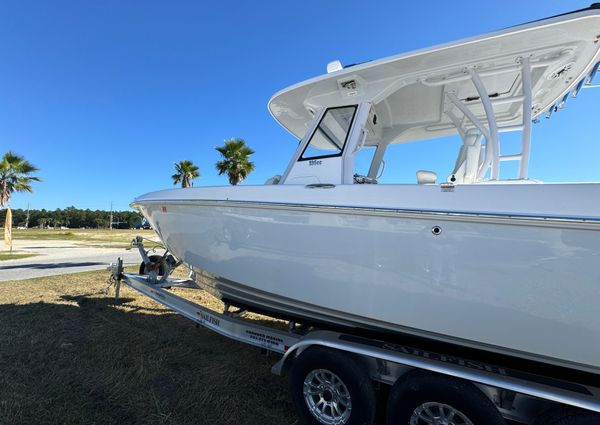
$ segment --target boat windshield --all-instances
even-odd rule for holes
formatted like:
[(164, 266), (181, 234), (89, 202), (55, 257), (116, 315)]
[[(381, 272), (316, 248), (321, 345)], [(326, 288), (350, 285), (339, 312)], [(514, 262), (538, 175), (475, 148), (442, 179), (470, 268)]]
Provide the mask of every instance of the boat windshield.
[(326, 111), (317, 128), (313, 134), (300, 159), (301, 160), (329, 157), (341, 155), (348, 136), (349, 131), (356, 110), (356, 106), (341, 107), (331, 108)]

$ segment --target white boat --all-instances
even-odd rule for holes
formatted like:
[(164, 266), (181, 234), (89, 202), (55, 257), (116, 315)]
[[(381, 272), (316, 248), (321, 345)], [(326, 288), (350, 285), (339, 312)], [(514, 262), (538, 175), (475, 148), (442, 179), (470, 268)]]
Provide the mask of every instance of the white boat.
[[(302, 321), (412, 336), (600, 374), (600, 183), (544, 184), (528, 177), (532, 122), (557, 112), (587, 84), (591, 84), (600, 60), (600, 9), (597, 4), (588, 9), (436, 47), (348, 67), (336, 61), (327, 66), (328, 73), (283, 90), (272, 98), (268, 107), (277, 121), (301, 140), (284, 174), (262, 186), (210, 187), (164, 190), (140, 196), (132, 204), (147, 218), (170, 252), (194, 270), (197, 281), (230, 303)], [(376, 184), (386, 150), (390, 145), (457, 134), (464, 143), (457, 153), (456, 166), (444, 176), (415, 168), (416, 184)], [(521, 152), (500, 155), (504, 132), (521, 132)], [(356, 176), (354, 160), (360, 150), (374, 151), (368, 175)], [(500, 167), (506, 161), (518, 161), (518, 174), (512, 178), (501, 178)]]

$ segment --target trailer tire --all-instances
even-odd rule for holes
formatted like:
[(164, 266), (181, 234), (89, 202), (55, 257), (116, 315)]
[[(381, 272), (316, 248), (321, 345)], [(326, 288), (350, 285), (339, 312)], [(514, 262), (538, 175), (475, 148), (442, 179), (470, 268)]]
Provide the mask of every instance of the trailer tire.
[[(475, 425), (505, 425), (505, 421), (491, 400), (479, 390), (476, 386), (469, 382), (424, 371), (412, 371), (401, 377), (393, 386), (389, 396), (386, 415), (386, 425), (424, 425), (430, 423), (451, 423)], [(449, 416), (452, 412), (455, 419), (444, 421), (433, 420), (439, 416)], [(431, 415), (431, 421), (426, 420)]]
[(292, 399), (301, 424), (312, 425), (336, 424), (343, 425), (373, 425), (376, 408), (376, 399), (372, 381), (364, 366), (355, 357), (337, 350), (318, 347), (305, 349), (292, 363), (290, 374), (290, 390)]
[(600, 424), (600, 415), (596, 413), (574, 408), (564, 407), (560, 406), (549, 410), (536, 419), (533, 425), (596, 425)]
[[(153, 263), (160, 263), (158, 270), (158, 275), (161, 276), (164, 274), (164, 268), (163, 257), (159, 255), (151, 255), (150, 257), (149, 255), (149, 260)], [(139, 268), (139, 274), (141, 275), (145, 275), (149, 274), (147, 272), (145, 263), (142, 261)]]

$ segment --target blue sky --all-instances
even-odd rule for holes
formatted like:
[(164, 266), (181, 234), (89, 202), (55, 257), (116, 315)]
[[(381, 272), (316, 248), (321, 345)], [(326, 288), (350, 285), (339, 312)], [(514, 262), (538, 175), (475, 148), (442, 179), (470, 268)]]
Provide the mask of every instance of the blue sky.
[[(243, 1), (62, 1), (4, 0), (0, 5), (0, 153), (10, 149), (32, 160), (44, 182), (35, 185), (35, 194), (15, 194), (11, 206), (54, 209), (74, 205), (81, 208), (108, 209), (112, 200), (116, 209), (125, 209), (135, 196), (156, 189), (172, 187), (170, 179), (174, 161), (190, 159), (200, 166), (202, 176), (195, 185), (227, 185), (226, 176), (218, 176), (213, 165), (219, 157), (214, 147), (231, 137), (243, 137), (255, 151), (256, 170), (244, 184), (261, 184), (270, 176), (283, 172), (296, 145), (294, 139), (271, 118), (266, 105), (272, 94), (287, 86), (325, 72), (326, 63), (336, 58), (347, 64), (374, 59), (474, 35), (588, 6), (591, 0), (566, 2), (557, 0), (425, 2), (327, 0), (255, 2)], [(598, 131), (600, 89), (585, 91), (552, 119), (535, 126), (530, 176), (547, 181), (600, 181), (600, 135)], [(451, 171), (459, 142), (454, 139), (395, 146), (390, 152), (385, 181), (413, 181), (416, 169), (433, 169), (445, 176)]]

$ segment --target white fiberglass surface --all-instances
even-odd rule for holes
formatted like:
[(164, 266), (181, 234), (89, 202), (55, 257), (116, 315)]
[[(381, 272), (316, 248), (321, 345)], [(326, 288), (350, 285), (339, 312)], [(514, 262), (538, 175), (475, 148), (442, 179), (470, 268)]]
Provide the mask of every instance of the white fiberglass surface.
[[(522, 94), (520, 71), (515, 66), (527, 57), (533, 67), (532, 79), (533, 113), (534, 117), (546, 111), (576, 86), (581, 79), (600, 59), (600, 45), (596, 41), (600, 17), (600, 10), (595, 9), (566, 15), (503, 30), (498, 32), (406, 54), (374, 61), (347, 68), (294, 85), (274, 95), (269, 104), (269, 109), (277, 121), (297, 137), (302, 137), (312, 116), (309, 111), (325, 107), (343, 106), (351, 103), (372, 102), (383, 128), (382, 141), (396, 143), (439, 137), (456, 133), (456, 129), (446, 112), (449, 106), (447, 93), (453, 93), (460, 100), (468, 103), (474, 114), (485, 124), (486, 120), (481, 101), (472, 81), (462, 78), (469, 68), (482, 73), (481, 79), (488, 95), (498, 101), (494, 108), (497, 121), (507, 126), (519, 123), (524, 115), (518, 105), (499, 101)], [(497, 74), (490, 70), (501, 70)]]
[[(383, 217), (325, 212), (172, 204), (165, 213), (158, 204), (147, 206), (145, 212), (169, 248), (178, 258), (228, 280), (304, 303), (392, 324), (584, 364), (600, 367), (600, 311), (596, 308), (600, 295), (600, 271), (596, 266), (600, 256), (600, 240), (598, 231), (592, 230), (461, 221), (437, 221), (397, 216)], [(438, 236), (432, 233), (433, 225), (439, 225), (442, 231)]]
[(339, 185), (330, 189), (311, 189), (301, 185), (280, 185), (201, 187), (181, 189), (172, 189), (148, 193), (137, 198), (133, 203), (161, 202), (226, 200), (240, 202), (249, 202), (375, 208), (453, 212), (463, 212), (479, 214), (497, 214), (523, 216), (582, 218), (600, 220), (600, 183), (584, 183), (512, 184), (498, 183), (493, 185), (481, 184), (457, 185), (451, 190), (446, 190), (437, 185)]

